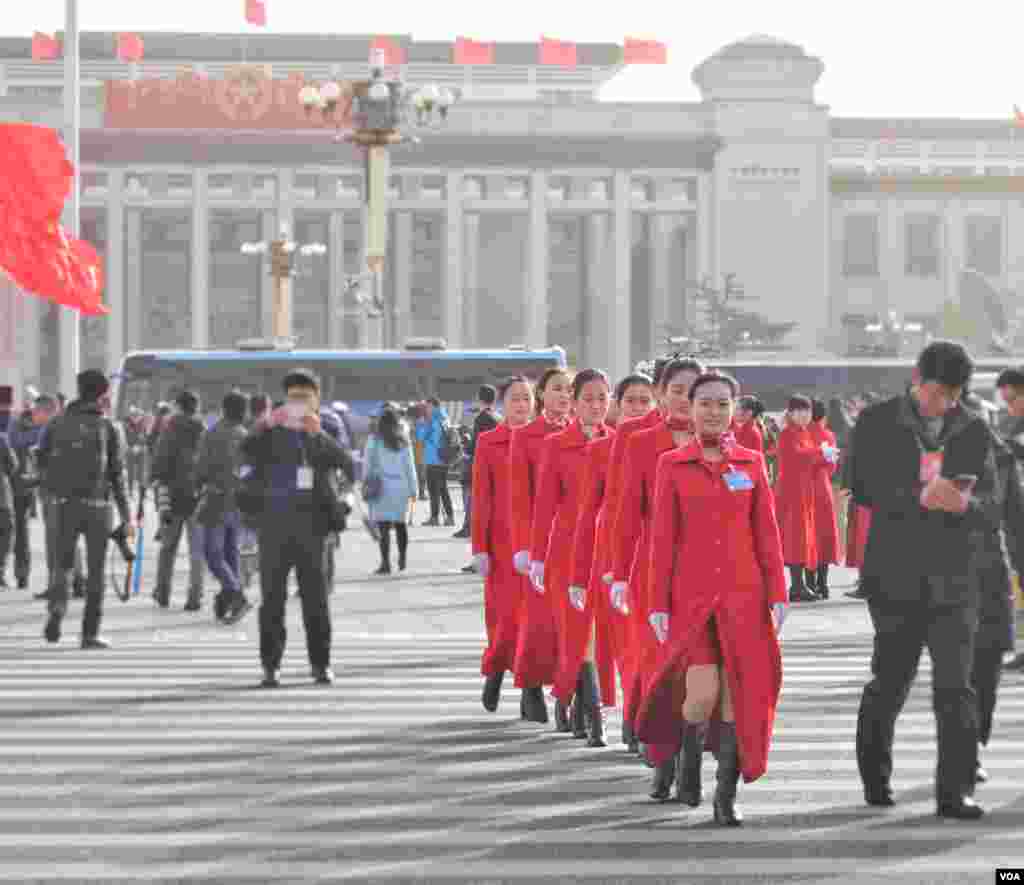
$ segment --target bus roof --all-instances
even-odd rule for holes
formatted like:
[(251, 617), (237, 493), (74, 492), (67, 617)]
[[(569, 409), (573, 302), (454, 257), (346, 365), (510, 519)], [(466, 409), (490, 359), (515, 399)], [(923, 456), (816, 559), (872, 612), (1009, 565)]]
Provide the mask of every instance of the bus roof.
[(565, 366), (565, 351), (559, 347), (534, 350), (521, 349), (435, 350), (394, 350), (388, 351), (362, 350), (150, 350), (129, 352), (124, 358), (124, 362), (140, 359), (179, 363), (204, 361), (211, 362), (241, 360), (257, 362), (304, 362), (347, 361), (368, 363), (401, 360), (420, 362), (436, 360), (443, 361), (477, 360), (481, 359), (518, 361), (534, 358), (553, 358)]

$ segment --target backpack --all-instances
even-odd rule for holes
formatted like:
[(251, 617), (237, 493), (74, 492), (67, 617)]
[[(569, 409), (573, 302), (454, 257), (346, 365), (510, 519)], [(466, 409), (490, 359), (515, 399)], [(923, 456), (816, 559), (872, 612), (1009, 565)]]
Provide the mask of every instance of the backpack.
[(108, 490), (107, 473), (110, 424), (105, 417), (93, 413), (69, 412), (53, 420), (48, 427), (49, 451), (46, 466), (46, 487), (51, 493), (60, 498), (106, 499)]
[(438, 453), (441, 462), (446, 465), (453, 465), (462, 458), (464, 450), (462, 436), (459, 428), (445, 421), (442, 427), (442, 435)]

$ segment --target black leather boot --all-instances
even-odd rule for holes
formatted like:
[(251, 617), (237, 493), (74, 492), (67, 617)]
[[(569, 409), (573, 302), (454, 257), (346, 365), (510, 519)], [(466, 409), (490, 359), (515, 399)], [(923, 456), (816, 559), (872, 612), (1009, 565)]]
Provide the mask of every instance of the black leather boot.
[(697, 807), (701, 804), (702, 794), (701, 768), (707, 727), (707, 723), (703, 722), (695, 723), (687, 721), (684, 725), (681, 749), (677, 758), (677, 768), (676, 797), (678, 801), (691, 807)]
[(723, 826), (741, 826), (743, 821), (742, 813), (734, 806), (740, 773), (738, 747), (735, 722), (722, 722), (720, 728), (718, 755), (717, 783), (714, 799), (714, 822)]
[(598, 675), (594, 663), (589, 661), (584, 663), (581, 677), (586, 719), (589, 725), (589, 738), (587, 746), (593, 748), (605, 747), (603, 710)]
[(572, 731), (569, 720), (569, 710), (562, 702), (556, 699), (554, 715), (555, 721), (555, 731), (561, 733), (568, 733)]
[(656, 801), (665, 802), (670, 800), (672, 785), (675, 779), (676, 759), (674, 755), (660, 765), (656, 765), (651, 787), (650, 797)]
[(482, 695), (482, 702), (484, 709), (490, 712), (495, 712), (498, 706), (501, 688), (504, 676), (504, 672), (500, 672), (489, 676), (485, 679)]
[(525, 692), (521, 692), (520, 713), (520, 718), (525, 721), (527, 719), (526, 710), (526, 699)]
[(800, 565), (789, 565), (791, 580), (789, 591), (789, 600), (791, 603), (796, 602), (811, 602), (819, 600), (817, 595), (807, 588), (804, 578), (804, 568)]
[(538, 686), (523, 689), (523, 718), (527, 721), (546, 724), (549, 719), (542, 687)]
[(829, 588), (828, 584), (829, 568), (829, 564), (823, 564), (818, 567), (816, 575), (816, 581), (814, 590), (820, 599), (825, 600), (829, 599)]
[(573, 737), (577, 739), (586, 739), (588, 735), (586, 725), (587, 704), (582, 673), (577, 680), (575, 696), (570, 708), (570, 720)]

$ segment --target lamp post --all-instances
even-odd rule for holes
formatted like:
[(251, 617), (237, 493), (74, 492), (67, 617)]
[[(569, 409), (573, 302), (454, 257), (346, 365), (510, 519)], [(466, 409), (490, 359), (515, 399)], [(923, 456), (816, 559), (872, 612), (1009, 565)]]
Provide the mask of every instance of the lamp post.
[(371, 52), (369, 80), (353, 82), (330, 81), (322, 85), (309, 84), (300, 91), (298, 98), (308, 114), (319, 111), (325, 119), (332, 119), (343, 107), (350, 107), (352, 128), (338, 139), (353, 144), (362, 149), (364, 161), (366, 215), (364, 249), (366, 268), (374, 277), (375, 300), (382, 301), (382, 277), (386, 258), (387, 236), (387, 204), (390, 161), (389, 149), (398, 145), (419, 143), (419, 137), (405, 130), (410, 126), (421, 129), (437, 128), (446, 122), (449, 108), (461, 99), (460, 90), (429, 84), (413, 88), (385, 75), (386, 56), (382, 50)]
[[(70, 191), (62, 222), (69, 235), (75, 237), (80, 235), (80, 141), (81, 119), (80, 74), (80, 36), (78, 10), (78, 0), (65, 0), (64, 73), (63, 103), (64, 107), (64, 140), (73, 170)], [(76, 377), (81, 367), (80, 317), (77, 309), (64, 307), (59, 314), (58, 333), (60, 348), (60, 390), (69, 396), (75, 391)]]
[(322, 256), (328, 251), (326, 245), (318, 242), (299, 245), (291, 239), (288, 225), (282, 224), (278, 238), (270, 242), (244, 242), (240, 248), (241, 254), (269, 256), (270, 273), (273, 283), (273, 300), (270, 333), (269, 337), (273, 347), (285, 349), (294, 347), (295, 341), (292, 330), (291, 285), (297, 270), (296, 255), (303, 257)]

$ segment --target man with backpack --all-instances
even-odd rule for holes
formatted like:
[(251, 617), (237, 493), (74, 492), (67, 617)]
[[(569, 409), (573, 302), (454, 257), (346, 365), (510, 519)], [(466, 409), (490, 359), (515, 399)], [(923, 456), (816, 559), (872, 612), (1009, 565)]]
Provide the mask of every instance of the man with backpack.
[(111, 420), (105, 416), (101, 401), (110, 388), (106, 376), (98, 370), (86, 370), (77, 376), (78, 398), (47, 425), (41, 436), (37, 457), (56, 522), (56, 549), (53, 585), (48, 596), (48, 617), (44, 632), (47, 642), (56, 643), (60, 639), (62, 621), (67, 609), (70, 576), (73, 569), (75, 549), (80, 535), (85, 537), (87, 556), (87, 587), (82, 626), (81, 647), (85, 649), (104, 649), (110, 646), (99, 634), (104, 589), (107, 546), (112, 528), (110, 506), (111, 495), (130, 539), (135, 531), (126, 493), (120, 436)]
[(427, 482), (430, 501), (430, 518), (422, 525), (438, 527), (441, 509), (444, 509), (446, 527), (454, 527), (454, 510), (448, 488), (448, 469), (461, 455), (461, 445), (457, 429), (450, 424), (448, 417), (437, 397), (427, 401), (421, 420), (417, 421), (416, 436), (423, 443)]
[(194, 517), (198, 499), (196, 472), (199, 447), (206, 428), (198, 415), (200, 398), (192, 391), (184, 391), (176, 399), (177, 412), (165, 425), (160, 434), (153, 463), (152, 476), (156, 492), (156, 505), (160, 518), (160, 534), (161, 546), (154, 597), (159, 607), (168, 608), (175, 561), (183, 532), (187, 527), (190, 553), (189, 591), (184, 610), (194, 612), (201, 608), (206, 565), (203, 544), (203, 529)]

